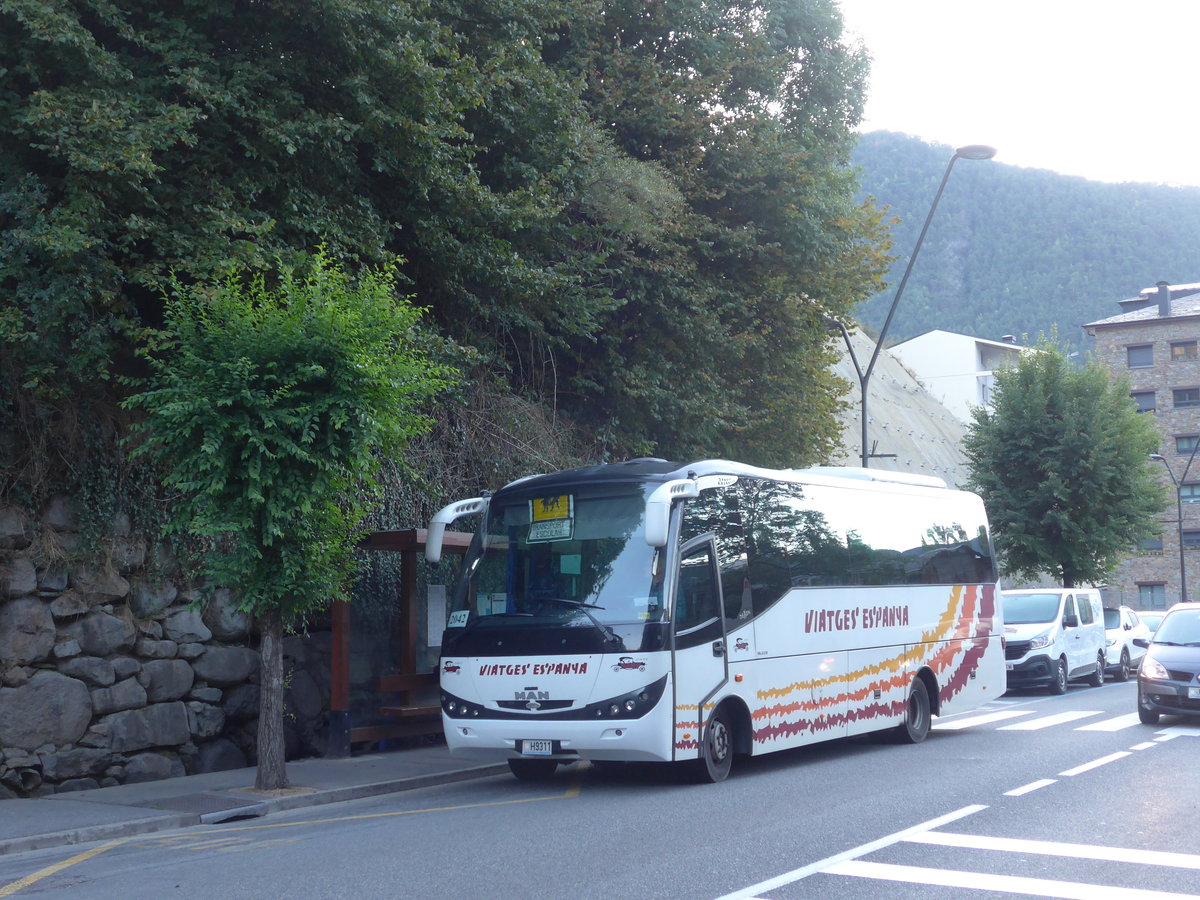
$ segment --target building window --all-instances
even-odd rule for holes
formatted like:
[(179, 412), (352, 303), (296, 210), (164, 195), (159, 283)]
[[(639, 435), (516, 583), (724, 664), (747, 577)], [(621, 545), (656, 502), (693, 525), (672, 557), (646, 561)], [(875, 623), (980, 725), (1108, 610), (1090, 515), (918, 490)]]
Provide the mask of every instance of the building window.
[(1132, 398), (1136, 404), (1139, 412), (1154, 412), (1156, 409), (1156, 397), (1154, 391), (1136, 391), (1131, 393)]
[(1163, 550), (1163, 542), (1161, 536), (1156, 537), (1141, 539), (1139, 546), (1139, 553), (1146, 555), (1161, 555)]
[(1181, 501), (1187, 503), (1200, 501), (1200, 483), (1185, 483), (1179, 487), (1179, 496)]
[(1161, 609), (1166, 609), (1165, 594), (1165, 584), (1161, 583), (1137, 584), (1139, 595), (1139, 605), (1142, 610)]
[(1151, 367), (1153, 364), (1153, 345), (1148, 344), (1127, 347), (1128, 368), (1140, 368)]
[(1172, 361), (1178, 361), (1195, 360), (1198, 358), (1197, 341), (1190, 341), (1172, 342), (1170, 346), (1170, 357)]
[(1192, 530), (1191, 531), (1185, 530), (1182, 534), (1183, 546), (1186, 548), (1195, 548), (1200, 547), (1200, 531)]
[(1189, 408), (1200, 407), (1200, 388), (1194, 388), (1173, 389), (1173, 400), (1175, 408)]
[(1177, 435), (1175, 438), (1176, 452), (1181, 455), (1190, 455), (1195, 452), (1198, 445), (1200, 445), (1200, 435)]

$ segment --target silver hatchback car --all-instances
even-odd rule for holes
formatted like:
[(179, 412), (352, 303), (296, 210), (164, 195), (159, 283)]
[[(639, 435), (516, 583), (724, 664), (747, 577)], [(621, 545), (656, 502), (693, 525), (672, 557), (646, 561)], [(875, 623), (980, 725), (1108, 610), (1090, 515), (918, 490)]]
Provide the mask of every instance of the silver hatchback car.
[(1138, 673), (1138, 716), (1144, 724), (1157, 724), (1160, 715), (1179, 715), (1200, 716), (1200, 603), (1181, 603), (1172, 606), (1151, 639), (1137, 638), (1134, 642), (1147, 650)]

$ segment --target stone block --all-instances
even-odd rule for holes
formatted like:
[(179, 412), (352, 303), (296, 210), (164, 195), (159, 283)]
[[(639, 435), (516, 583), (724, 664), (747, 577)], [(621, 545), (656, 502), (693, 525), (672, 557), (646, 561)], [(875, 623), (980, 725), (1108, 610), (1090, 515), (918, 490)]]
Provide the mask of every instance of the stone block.
[(42, 755), (40, 759), (43, 775), (47, 780), (56, 781), (87, 776), (102, 775), (113, 762), (113, 755), (109, 750), (77, 747), (71, 750)]
[(192, 667), (185, 660), (171, 659), (157, 659), (144, 664), (137, 678), (139, 682), (146, 690), (148, 701), (155, 703), (180, 699), (190, 691), (195, 677)]
[(94, 570), (83, 566), (73, 571), (71, 578), (72, 586), (91, 603), (108, 603), (126, 598), (130, 594), (131, 588), (129, 582), (119, 573), (107, 570)]
[(122, 679), (127, 678), (132, 675), (136, 675), (141, 670), (141, 663), (134, 658), (123, 656), (111, 658), (110, 662), (113, 665), (114, 673), (117, 679)]
[(50, 610), (55, 619), (71, 619), (85, 614), (89, 611), (90, 606), (84, 597), (73, 589), (68, 589), (53, 599), (50, 604)]
[(14, 556), (4, 560), (0, 557), (0, 593), (12, 597), (16, 597), (32, 594), (37, 591), (37, 577), (36, 568), (31, 560), (23, 556)]
[(260, 697), (260, 690), (257, 684), (241, 684), (227, 691), (222, 706), (227, 718), (234, 721), (247, 721), (258, 716)]
[(127, 752), (153, 747), (175, 746), (186, 743), (191, 738), (186, 706), (180, 701), (166, 703), (156, 704), (140, 709), (131, 709), (110, 714), (100, 721), (109, 728), (109, 747), (116, 752)]
[(138, 618), (148, 618), (167, 609), (174, 603), (178, 595), (178, 590), (174, 582), (144, 578), (135, 578), (132, 582), (132, 588), (129, 599), (130, 608)]
[(191, 734), (196, 738), (201, 740), (218, 736), (223, 730), (225, 722), (225, 715), (220, 707), (191, 700), (187, 704)]
[(127, 678), (116, 683), (111, 687), (101, 688), (92, 691), (92, 702), (96, 715), (103, 715), (120, 711), (139, 708), (146, 705), (148, 698), (146, 691), (136, 678)]
[(55, 645), (52, 652), (54, 658), (60, 660), (68, 660), (78, 656), (82, 653), (82, 649), (76, 640), (72, 639), (68, 639)]
[(124, 783), (135, 783), (159, 780), (175, 777), (180, 777), (186, 774), (183, 764), (176, 756), (153, 752), (138, 754), (129, 758), (124, 771)]
[(67, 624), (62, 630), (78, 641), (84, 652), (90, 655), (105, 657), (133, 647), (137, 633), (134, 625), (123, 618), (95, 610), (82, 618)]
[(25, 597), (0, 605), (0, 662), (19, 665), (40, 661), (48, 657), (56, 641), (56, 632), (53, 619), (47, 605), (35, 597)]
[(53, 531), (61, 532), (77, 530), (75, 514), (70, 502), (66, 496), (60, 494), (51, 498), (41, 511), (40, 520), (47, 527)]
[(139, 656), (149, 659), (173, 659), (177, 654), (178, 646), (174, 640), (154, 640), (147, 638), (136, 640), (135, 651)]
[(206, 642), (212, 639), (212, 632), (204, 623), (199, 611), (192, 609), (185, 609), (172, 614), (164, 620), (164, 632), (167, 637), (179, 643)]
[(0, 688), (0, 746), (33, 750), (47, 744), (59, 746), (76, 743), (84, 734), (93, 715), (91, 695), (86, 685), (80, 680), (53, 671), (38, 671), (22, 686)]
[(220, 687), (236, 685), (244, 682), (257, 670), (259, 662), (258, 653), (248, 648), (209, 646), (204, 653), (192, 662), (197, 676), (209, 684)]
[(202, 618), (214, 637), (221, 641), (231, 642), (241, 640), (249, 632), (250, 618), (248, 614), (237, 609), (236, 604), (229, 590), (224, 588), (215, 590), (204, 609)]
[(233, 770), (247, 767), (248, 763), (245, 756), (235, 743), (227, 738), (219, 738), (201, 745), (196, 755), (192, 760), (192, 771), (197, 774)]
[(0, 508), (0, 549), (23, 549), (29, 546), (32, 536), (23, 511), (17, 507), (7, 506)]
[(66, 661), (59, 666), (59, 671), (72, 677), (77, 678), (94, 687), (108, 687), (114, 684), (117, 677), (112, 663), (99, 657), (79, 656)]

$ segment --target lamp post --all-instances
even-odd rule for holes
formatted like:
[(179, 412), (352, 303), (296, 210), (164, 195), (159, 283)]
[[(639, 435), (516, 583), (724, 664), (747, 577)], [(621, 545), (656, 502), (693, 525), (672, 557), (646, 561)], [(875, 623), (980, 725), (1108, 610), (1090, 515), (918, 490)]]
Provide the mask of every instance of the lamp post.
[(860, 365), (852, 346), (848, 332), (842, 323), (831, 319), (831, 323), (841, 331), (860, 382), (861, 408), (861, 466), (868, 467), (870, 457), (883, 454), (874, 454), (867, 447), (867, 429), (868, 385), (889, 328), (915, 262), (955, 162), (959, 159), (984, 160), (992, 158), (996, 152), (995, 148), (984, 145), (968, 145), (957, 149), (949, 161), (895, 294), (870, 360), (865, 370)]
[(1181, 492), (1183, 483), (1200, 447), (1200, 439), (1197, 439), (1181, 477), (1177, 480), (1167, 460), (1161, 454), (1151, 454), (1149, 458), (1163, 463), (1175, 489), (1177, 504), (1177, 532), (1179, 548), (1180, 586), (1180, 602), (1188, 602), (1183, 535), (1184, 531), (1183, 526)]

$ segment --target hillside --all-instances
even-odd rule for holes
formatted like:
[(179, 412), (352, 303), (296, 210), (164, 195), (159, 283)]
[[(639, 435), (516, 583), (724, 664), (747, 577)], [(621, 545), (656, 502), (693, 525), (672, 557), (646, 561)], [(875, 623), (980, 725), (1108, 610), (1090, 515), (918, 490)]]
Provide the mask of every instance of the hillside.
[[(1003, 165), (1003, 148), (994, 160), (986, 162), (957, 161), (887, 337), (889, 345), (935, 328), (995, 339), (1009, 333), (1030, 340), (1056, 326), (1062, 340), (1086, 347), (1082, 324), (1118, 313), (1116, 302), (1160, 281), (1191, 282), (1200, 278), (1195, 236), (1200, 230), (1200, 189), (1146, 184), (1108, 184), (1041, 170)], [(895, 262), (890, 278), (891, 288), (859, 307), (858, 318), (873, 333), (880, 327), (953, 149), (897, 133), (875, 132), (863, 135), (852, 159), (862, 170), (863, 197), (870, 196), (902, 221), (893, 228)]]

